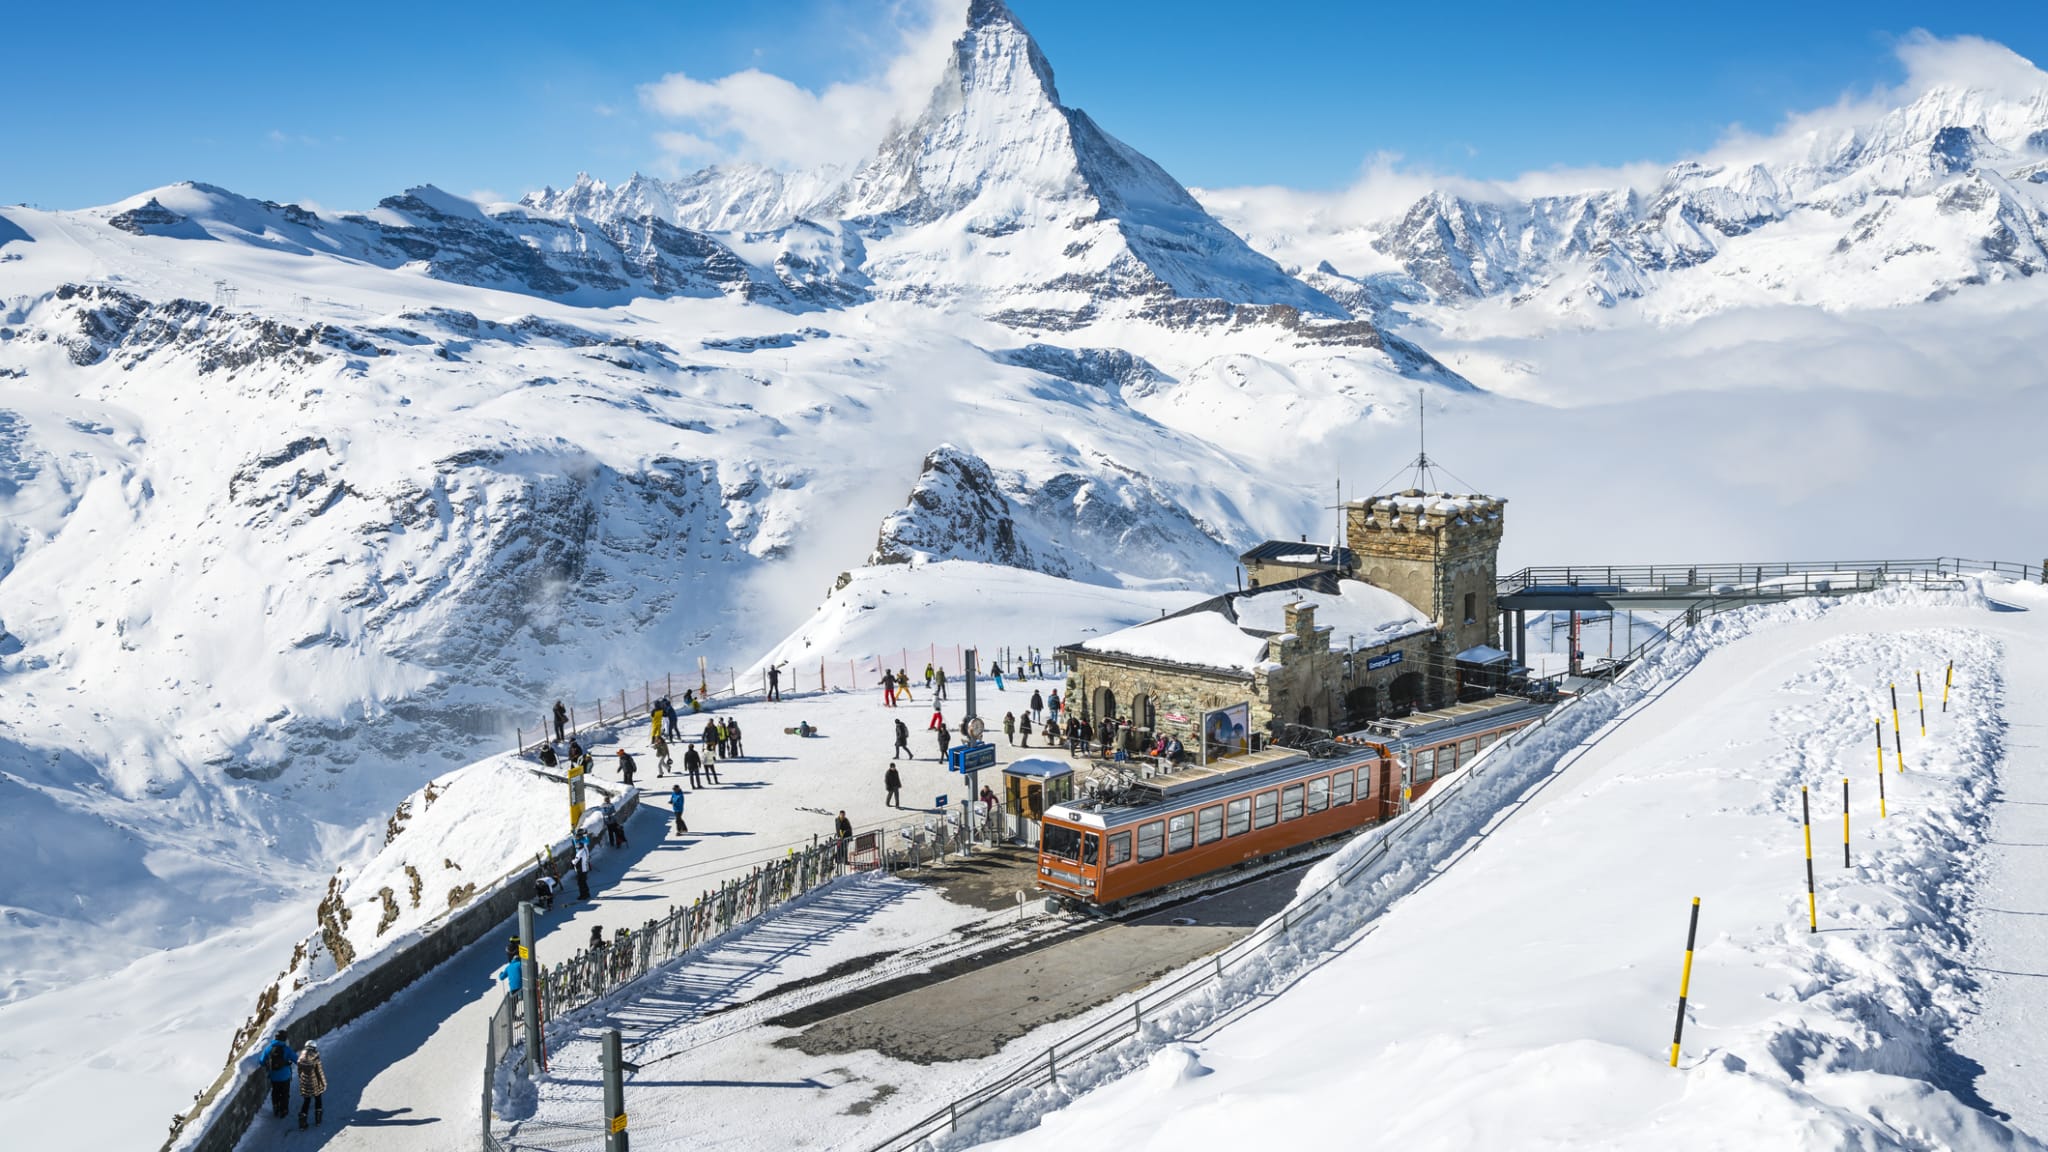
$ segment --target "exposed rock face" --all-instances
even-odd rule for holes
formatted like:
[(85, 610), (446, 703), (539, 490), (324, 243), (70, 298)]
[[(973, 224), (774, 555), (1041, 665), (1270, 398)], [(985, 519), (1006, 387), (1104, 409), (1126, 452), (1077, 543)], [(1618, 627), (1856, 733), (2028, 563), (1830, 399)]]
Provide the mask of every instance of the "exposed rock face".
[(115, 215), (108, 220), (110, 226), (137, 235), (143, 235), (159, 231), (165, 231), (185, 222), (185, 218), (164, 207), (156, 198), (152, 197), (143, 205)]

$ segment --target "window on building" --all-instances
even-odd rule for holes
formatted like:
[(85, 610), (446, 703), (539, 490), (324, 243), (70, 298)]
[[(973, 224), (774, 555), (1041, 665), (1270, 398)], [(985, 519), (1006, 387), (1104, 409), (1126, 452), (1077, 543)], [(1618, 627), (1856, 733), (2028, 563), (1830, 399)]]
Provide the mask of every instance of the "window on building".
[(1251, 801), (1249, 797), (1241, 797), (1227, 801), (1226, 835), (1235, 836), (1243, 834), (1249, 830)]
[(1203, 844), (1208, 844), (1223, 838), (1223, 805), (1216, 805), (1200, 810), (1198, 822), (1198, 841)]
[(1297, 784), (1283, 788), (1281, 800), (1281, 820), (1295, 820), (1303, 816), (1305, 785)]
[(1132, 834), (1127, 831), (1111, 835), (1109, 839), (1109, 853), (1107, 865), (1111, 867), (1127, 862), (1131, 859)]
[(1189, 849), (1194, 843), (1194, 813), (1180, 813), (1168, 817), (1168, 852), (1180, 852)]
[(1313, 813), (1324, 811), (1330, 804), (1330, 778), (1319, 778), (1308, 782), (1307, 811)]
[(1137, 840), (1137, 859), (1141, 862), (1159, 858), (1164, 852), (1164, 823), (1159, 820), (1139, 825)]
[(1464, 595), (1464, 620), (1466, 624), (1476, 623), (1476, 594), (1469, 592)]
[(1333, 775), (1332, 802), (1333, 806), (1340, 806), (1350, 804), (1353, 798), (1354, 776), (1353, 771), (1348, 770)]
[(1260, 828), (1272, 826), (1278, 820), (1278, 793), (1274, 791), (1258, 793), (1255, 799), (1254, 826)]

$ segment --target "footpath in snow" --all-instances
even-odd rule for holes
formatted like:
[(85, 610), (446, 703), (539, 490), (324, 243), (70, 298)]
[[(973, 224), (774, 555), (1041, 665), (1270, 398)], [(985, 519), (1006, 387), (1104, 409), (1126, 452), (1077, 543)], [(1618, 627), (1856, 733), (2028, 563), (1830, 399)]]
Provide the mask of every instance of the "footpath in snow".
[[(1670, 647), (1638, 675), (1639, 706), (1582, 733), (1495, 814), (1413, 864), (1402, 863), (1344, 899), (1371, 902), (1405, 892), (1332, 953), (1276, 955), (1269, 976), (1277, 996), (1218, 1028), (1190, 1019), (1147, 1036), (1148, 1065), (1050, 1113), (1096, 1081), (1084, 1076), (980, 1113), (965, 1136), (1017, 1134), (1002, 1147), (1212, 1149), (1260, 1147), (1511, 1148), (2041, 1148), (2039, 1020), (2048, 1018), (2048, 990), (2032, 925), (1989, 932), (1987, 919), (2031, 911), (2048, 879), (2048, 854), (1996, 843), (2043, 774), (2038, 734), (2048, 715), (2041, 645), (2048, 640), (2048, 608), (2031, 591), (1990, 587), (2031, 612), (2002, 611), (1971, 595), (1907, 594), (1752, 611), (1717, 619)], [(1903, 683), (1905, 773), (1886, 754), (1886, 819), (1879, 820), (1872, 719), (1890, 720), (1887, 683)], [(1680, 1067), (1667, 1066), (1687, 914), (1694, 895), (1703, 905)], [(1931, 701), (1927, 738), (1919, 737), (1911, 688), (1915, 668), (1936, 682), (1952, 658), (1959, 686), (1945, 717)], [(1808, 932), (1800, 785), (1811, 804), (1820, 932)], [(1842, 864), (1842, 779), (1850, 779), (1851, 863)]]

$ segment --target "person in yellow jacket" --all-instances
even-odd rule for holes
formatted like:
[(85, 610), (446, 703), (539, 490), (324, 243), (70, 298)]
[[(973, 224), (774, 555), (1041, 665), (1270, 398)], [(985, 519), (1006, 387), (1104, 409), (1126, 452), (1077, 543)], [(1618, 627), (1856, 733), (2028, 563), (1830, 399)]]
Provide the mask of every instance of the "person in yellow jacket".
[(651, 728), (650, 743), (659, 743), (663, 737), (663, 711), (657, 706), (650, 713)]

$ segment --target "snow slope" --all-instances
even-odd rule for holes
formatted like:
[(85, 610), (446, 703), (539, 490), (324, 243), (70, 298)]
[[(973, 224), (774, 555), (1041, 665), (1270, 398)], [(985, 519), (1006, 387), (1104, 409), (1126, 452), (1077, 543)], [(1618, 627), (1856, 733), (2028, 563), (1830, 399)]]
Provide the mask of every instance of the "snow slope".
[[(1342, 901), (1395, 902), (1330, 954), (1275, 958), (1279, 997), (1195, 1042), (1168, 1039), (1200, 1030), (1197, 1015), (1152, 1038), (1150, 1067), (1082, 1098), (1001, 1147), (1287, 1147), (2042, 1148), (2037, 1094), (1985, 1069), (2030, 1050), (2016, 1019), (2043, 1006), (2039, 981), (2014, 981), (1995, 1020), (1970, 954), (1970, 917), (2000, 790), (2039, 763), (2006, 735), (2037, 723), (2041, 622), (1969, 596), (1913, 595), (1743, 613), (1714, 621), (1631, 677), (1643, 701), (1604, 724), (1574, 731), (1555, 773), (1493, 765), (1499, 815), (1446, 821), (1455, 836), (1412, 838), (1402, 861)], [(1959, 691), (1923, 739), (1908, 731), (1903, 774), (1886, 757), (1887, 818), (1879, 820), (1870, 720), (1888, 708), (1887, 684), (1955, 660)], [(1666, 1067), (1689, 899), (1703, 902), (1680, 1068)], [(1807, 932), (1800, 785), (1812, 806), (1820, 934)], [(1841, 862), (1842, 778), (1850, 779), (1853, 864)], [(1305, 879), (1305, 892), (1327, 881), (1349, 850)], [(1394, 1102), (1362, 1115), (1342, 1100)]]

